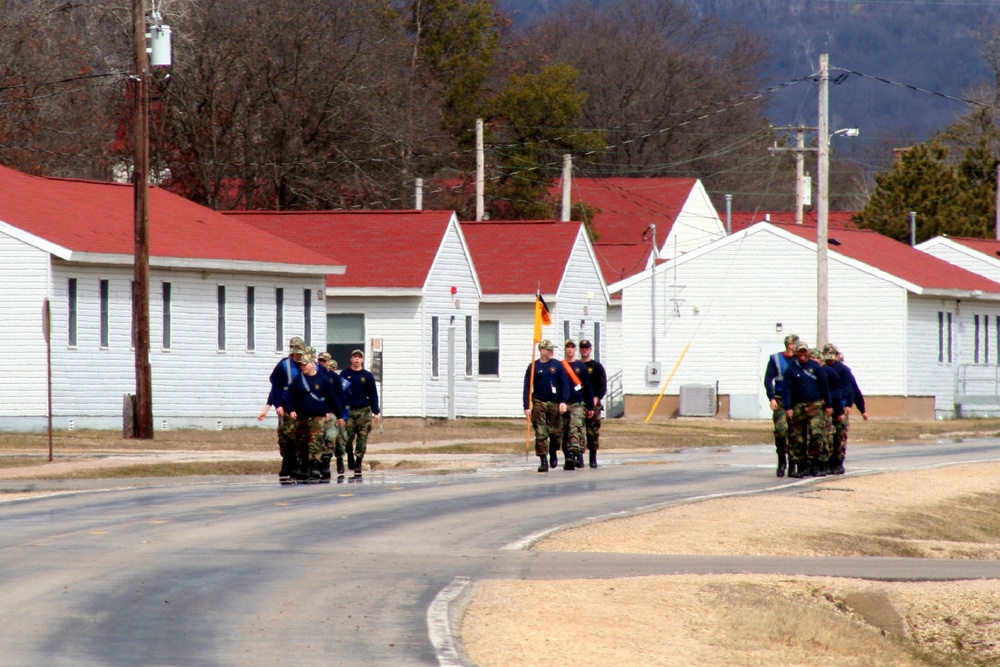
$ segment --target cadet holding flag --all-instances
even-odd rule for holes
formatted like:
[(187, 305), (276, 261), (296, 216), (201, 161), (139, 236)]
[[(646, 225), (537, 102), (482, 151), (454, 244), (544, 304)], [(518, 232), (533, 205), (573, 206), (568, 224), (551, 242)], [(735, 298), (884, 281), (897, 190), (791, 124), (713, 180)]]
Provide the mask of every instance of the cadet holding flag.
[(524, 412), (534, 430), (535, 436), (535, 451), (541, 462), (537, 472), (549, 472), (549, 443), (550, 435), (559, 433), (561, 429), (561, 415), (566, 412), (570, 389), (568, 377), (561, 362), (554, 359), (554, 346), (550, 340), (544, 339), (538, 343), (539, 359), (528, 365), (524, 378), (523, 399)]

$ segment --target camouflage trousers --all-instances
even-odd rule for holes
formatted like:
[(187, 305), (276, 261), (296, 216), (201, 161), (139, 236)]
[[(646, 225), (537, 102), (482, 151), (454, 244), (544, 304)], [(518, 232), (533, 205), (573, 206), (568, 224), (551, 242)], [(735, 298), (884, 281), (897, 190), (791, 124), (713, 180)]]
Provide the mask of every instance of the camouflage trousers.
[(550, 437), (555, 436), (558, 440), (562, 431), (562, 422), (558, 403), (533, 400), (530, 418), (535, 437), (535, 443), (536, 455), (548, 457), (550, 450), (549, 445)]
[(332, 416), (326, 426), (326, 431), (325, 435), (327, 444), (324, 457), (327, 461), (335, 452), (338, 457), (343, 457), (346, 451), (346, 426), (339, 426)]
[(602, 421), (601, 414), (603, 407), (599, 401), (594, 408), (593, 417), (585, 417), (586, 441), (586, 446), (588, 450), (595, 451), (599, 448), (599, 442), (601, 423)]
[(320, 461), (326, 445), (326, 416), (317, 416), (298, 420), (296, 433), (297, 451), (300, 464), (315, 461)]
[(368, 437), (373, 427), (373, 414), (370, 407), (352, 408), (345, 426), (344, 445), (345, 454), (351, 447), (355, 457), (362, 457), (366, 453)]
[(579, 453), (586, 442), (586, 435), (585, 426), (586, 412), (584, 403), (575, 403), (568, 405), (566, 413), (563, 416), (563, 449), (566, 454)]
[(279, 416), (278, 421), (277, 432), (279, 452), (282, 458), (295, 454), (297, 452), (296, 445), (296, 439), (297, 421), (288, 416)]
[(777, 407), (773, 412), (772, 417), (774, 425), (774, 433), (775, 439), (788, 437), (788, 427), (786, 410), (783, 404), (783, 400), (781, 396), (775, 395), (775, 399)]
[(800, 462), (806, 459), (822, 459), (824, 449), (825, 433), (824, 413), (821, 400), (810, 403), (800, 403), (793, 406), (791, 419), (789, 423), (789, 459), (794, 462)]
[(846, 457), (846, 451), (847, 447), (850, 423), (849, 416), (845, 414), (839, 420), (835, 415), (833, 426), (833, 436), (831, 458), (843, 461)]

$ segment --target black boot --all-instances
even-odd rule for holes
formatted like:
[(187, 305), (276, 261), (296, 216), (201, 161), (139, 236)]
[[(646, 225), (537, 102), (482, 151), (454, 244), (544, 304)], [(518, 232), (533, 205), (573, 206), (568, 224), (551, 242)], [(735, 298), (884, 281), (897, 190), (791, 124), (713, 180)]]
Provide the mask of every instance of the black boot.
[(575, 464), (577, 457), (576, 453), (567, 452), (565, 457), (565, 461), (563, 469), (569, 471), (576, 469), (576, 464)]
[(830, 463), (831, 465), (830, 473), (834, 475), (841, 475), (845, 474), (845, 469), (843, 463), (843, 459), (838, 458), (836, 459), (831, 459)]
[(577, 453), (577, 457), (575, 467), (578, 469), (582, 469), (586, 467), (584, 459), (584, 455), (582, 447), (581, 450)]
[(546, 473), (550, 470), (549, 462), (548, 458), (544, 455), (539, 456), (540, 461), (540, 465), (537, 472), (542, 473)]
[(829, 462), (827, 461), (817, 460), (814, 469), (814, 473), (816, 477), (824, 477), (830, 475), (829, 468)]
[(287, 481), (291, 480), (293, 474), (297, 469), (297, 460), (293, 457), (286, 455), (282, 457), (281, 468), (279, 472), (279, 481)]
[(355, 458), (354, 454), (353, 447), (347, 448), (347, 468), (353, 471), (356, 467)]
[(597, 449), (589, 449), (589, 468), (598, 468), (597, 457)]
[(786, 472), (787, 466), (786, 449), (787, 451), (787, 442), (785, 438), (776, 438), (776, 449), (778, 462), (776, 474), (777, 477), (784, 477)]
[(558, 445), (550, 441), (549, 448), (549, 457), (548, 464), (549, 468), (554, 468), (558, 467), (558, 453), (559, 449)]
[(354, 475), (355, 478), (362, 478), (362, 467), (363, 455), (360, 455), (355, 458)]
[(336, 468), (338, 477), (343, 477), (345, 473), (345, 469), (343, 456), (338, 455), (336, 458)]
[(802, 476), (798, 471), (798, 464), (794, 461), (790, 461), (788, 464), (788, 477), (793, 478), (801, 478)]

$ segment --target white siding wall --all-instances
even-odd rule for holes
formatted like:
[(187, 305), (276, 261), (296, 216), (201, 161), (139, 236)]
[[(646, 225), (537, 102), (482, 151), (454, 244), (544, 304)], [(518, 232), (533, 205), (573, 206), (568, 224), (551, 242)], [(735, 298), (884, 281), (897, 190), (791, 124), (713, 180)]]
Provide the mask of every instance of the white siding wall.
[(929, 254), (943, 260), (994, 281), (1000, 282), (1000, 267), (996, 261), (981, 253), (975, 252), (968, 249), (962, 250), (957, 249), (947, 243), (937, 243), (924, 247), (918, 247)]
[[(191, 426), (216, 426), (257, 425), (256, 417), (267, 400), (270, 372), (288, 349), (275, 350), (275, 286), (284, 287), (284, 340), (303, 333), (303, 290), (310, 287), (314, 296), (325, 287), (323, 277), (277, 277), (238, 273), (153, 270), (150, 277), (150, 336), (154, 426), (159, 431), (165, 419), (169, 429)], [(131, 269), (124, 267), (83, 267), (57, 262), (53, 274), (53, 320), (54, 410), (57, 428), (66, 428), (71, 418), (78, 427), (121, 428), (122, 394), (134, 393), (134, 351), (131, 345)], [(67, 343), (67, 287), (70, 276), (78, 281), (78, 345), (71, 349)], [(99, 346), (99, 280), (110, 280), (110, 340), (107, 349)], [(256, 351), (247, 351), (246, 285), (256, 286)], [(325, 344), (325, 304), (321, 299), (312, 301), (313, 345), (321, 350)], [(220, 351), (217, 344), (217, 286), (226, 286), (226, 350)], [(162, 282), (171, 282), (171, 349), (163, 349)], [(264, 425), (274, 427), (274, 411)]]
[(702, 184), (699, 180), (692, 189), (687, 201), (675, 219), (669, 234), (662, 242), (660, 257), (665, 258), (673, 258), (717, 240), (725, 236), (724, 228), (717, 212)]
[[(479, 417), (523, 417), (522, 399), (525, 370), (532, 360), (534, 321), (534, 307), (532, 303), (522, 303), (490, 304), (484, 303), (480, 305), (479, 320), (498, 320), (500, 329), (500, 377), (479, 377)], [(553, 326), (543, 328), (543, 335), (549, 336), (555, 328), (555, 321)]]
[[(424, 296), (378, 297), (330, 297), (327, 308), (330, 313), (365, 313), (365, 335), (368, 342), (375, 337), (383, 340), (383, 383), (380, 389), (383, 413), (388, 416), (448, 417), (448, 345), (449, 327), (455, 326), (455, 376), (456, 416), (476, 416), (478, 408), (477, 387), (478, 291), (472, 267), (457, 230), (457, 225), (453, 223), (448, 228), (424, 289)], [(440, 364), (438, 377), (432, 377), (432, 319), (435, 315), (440, 319)], [(472, 359), (474, 373), (465, 376), (465, 319), (468, 315), (473, 318)], [(367, 365), (372, 361), (369, 349)]]
[[(998, 363), (998, 346), (1000, 342), (997, 327), (1000, 304), (991, 301), (942, 299), (913, 297), (910, 304), (909, 351), (908, 367), (910, 376), (909, 396), (935, 396), (935, 409), (939, 417), (948, 418), (955, 415), (955, 395), (957, 393), (1000, 395), (1000, 367)], [(950, 363), (946, 352), (940, 362), (939, 313), (944, 313), (945, 327), (948, 313), (952, 315), (953, 338)], [(976, 357), (976, 334), (975, 319), (978, 314), (980, 320), (978, 361)], [(994, 408), (988, 412), (995, 414), (999, 411)]]
[(604, 328), (604, 339), (601, 360), (609, 377), (622, 370), (625, 357), (624, 351), (621, 300), (613, 298), (607, 310), (607, 322)]
[[(13, 417), (31, 420), (39, 427), (43, 425), (46, 412), (46, 356), (41, 317), (43, 301), (47, 297), (46, 289), (49, 258), (47, 254), (8, 236), (0, 234), (0, 323), (0, 375), (3, 379), (3, 389), (0, 393), (0, 429), (14, 428)], [(54, 339), (58, 337), (58, 327), (53, 327)]]
[[(795, 333), (814, 346), (816, 326), (816, 273), (814, 252), (769, 233), (758, 233), (720, 245), (710, 252), (660, 268), (657, 274), (657, 360), (662, 364), (662, 380), (666, 380), (689, 342), (690, 347), (665, 393), (677, 395), (681, 384), (719, 384), (720, 394), (756, 395), (764, 391), (758, 357), (761, 342), (779, 340), (788, 333)], [(830, 256), (830, 338), (843, 351), (865, 394), (902, 394), (905, 390), (905, 291), (843, 263)], [(650, 283), (648, 279), (625, 288), (623, 296), (624, 366), (624, 386), (627, 394), (659, 394), (662, 384), (646, 382), (646, 363), (652, 360)], [(894, 341), (887, 346), (874, 341)], [(775, 332), (780, 321), (783, 332)]]
[[(477, 387), (478, 359), (478, 291), (471, 262), (458, 230), (457, 223), (454, 219), (448, 228), (425, 288), (423, 311), (424, 324), (423, 367), (420, 377), (425, 384), (424, 407), (420, 415), (432, 417), (447, 417), (449, 413), (448, 350), (449, 331), (454, 327), (455, 416), (476, 416), (478, 409)], [(438, 377), (433, 377), (431, 365), (432, 316), (439, 316), (440, 336), (440, 364)], [(467, 316), (472, 317), (472, 355), (473, 373), (466, 375), (466, 343), (465, 322)], [(457, 288), (457, 294), (450, 293), (452, 286)]]
[(425, 386), (422, 373), (429, 354), (429, 345), (425, 350), (423, 343), (421, 313), (421, 299), (417, 296), (401, 297), (334, 297), (329, 299), (327, 309), (328, 313), (365, 313), (366, 368), (371, 369), (371, 355), (370, 344), (372, 338), (381, 338), (383, 345), (383, 381), (379, 389), (380, 400), (383, 414), (387, 416), (421, 416)]
[(557, 344), (556, 358), (562, 358), (562, 346), (565, 342), (564, 329), (564, 322), (569, 321), (570, 337), (578, 344), (581, 339), (594, 339), (594, 322), (601, 322), (603, 327), (607, 317), (607, 304), (599, 270), (589, 252), (585, 238), (581, 235), (574, 246), (562, 281), (559, 288), (553, 322), (557, 325), (553, 342)]

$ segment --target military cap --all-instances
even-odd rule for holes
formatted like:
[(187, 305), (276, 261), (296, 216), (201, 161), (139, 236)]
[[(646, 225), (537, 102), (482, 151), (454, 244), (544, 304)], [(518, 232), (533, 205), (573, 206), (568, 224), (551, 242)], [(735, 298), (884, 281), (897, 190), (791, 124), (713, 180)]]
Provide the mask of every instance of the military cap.
[(365, 355), (364, 351), (360, 349), (354, 349), (351, 354), (352, 358), (354, 356), (360, 356), (364, 357)]
[(290, 339), (289, 343), (289, 347), (292, 349), (304, 347), (305, 343), (304, 339), (298, 336), (295, 336)]
[(555, 350), (554, 346), (551, 340), (547, 339), (542, 339), (538, 344), (538, 350)]
[(794, 334), (790, 334), (785, 336), (784, 340), (784, 344), (787, 348), (790, 344), (796, 343), (800, 340), (798, 335)]
[(329, 362), (329, 369), (334, 370), (338, 370), (339, 366), (337, 361), (331, 358)]
[(569, 339), (565, 341), (564, 347), (576, 347), (576, 343), (571, 339)]
[(592, 346), (591, 341), (587, 340), (588, 339), (584, 339), (580, 341), (579, 347), (582, 348), (592, 348)]
[(809, 348), (810, 357), (816, 359), (822, 359), (822, 352), (817, 348)]
[(298, 363), (302, 365), (305, 365), (312, 362), (316, 361), (315, 355), (308, 353), (303, 353)]
[(330, 353), (323, 351), (325, 352), (322, 352), (317, 355), (317, 359), (320, 361), (326, 361), (328, 362), (332, 360), (332, 355), (331, 357)]
[(807, 343), (803, 341), (799, 340), (796, 344), (796, 350), (797, 352), (803, 350), (809, 350), (809, 347)]
[(835, 354), (839, 353), (838, 348), (834, 344), (830, 343), (826, 343), (822, 349), (824, 353), (831, 352)]
[(823, 350), (823, 361), (836, 361), (838, 354), (836, 350)]

